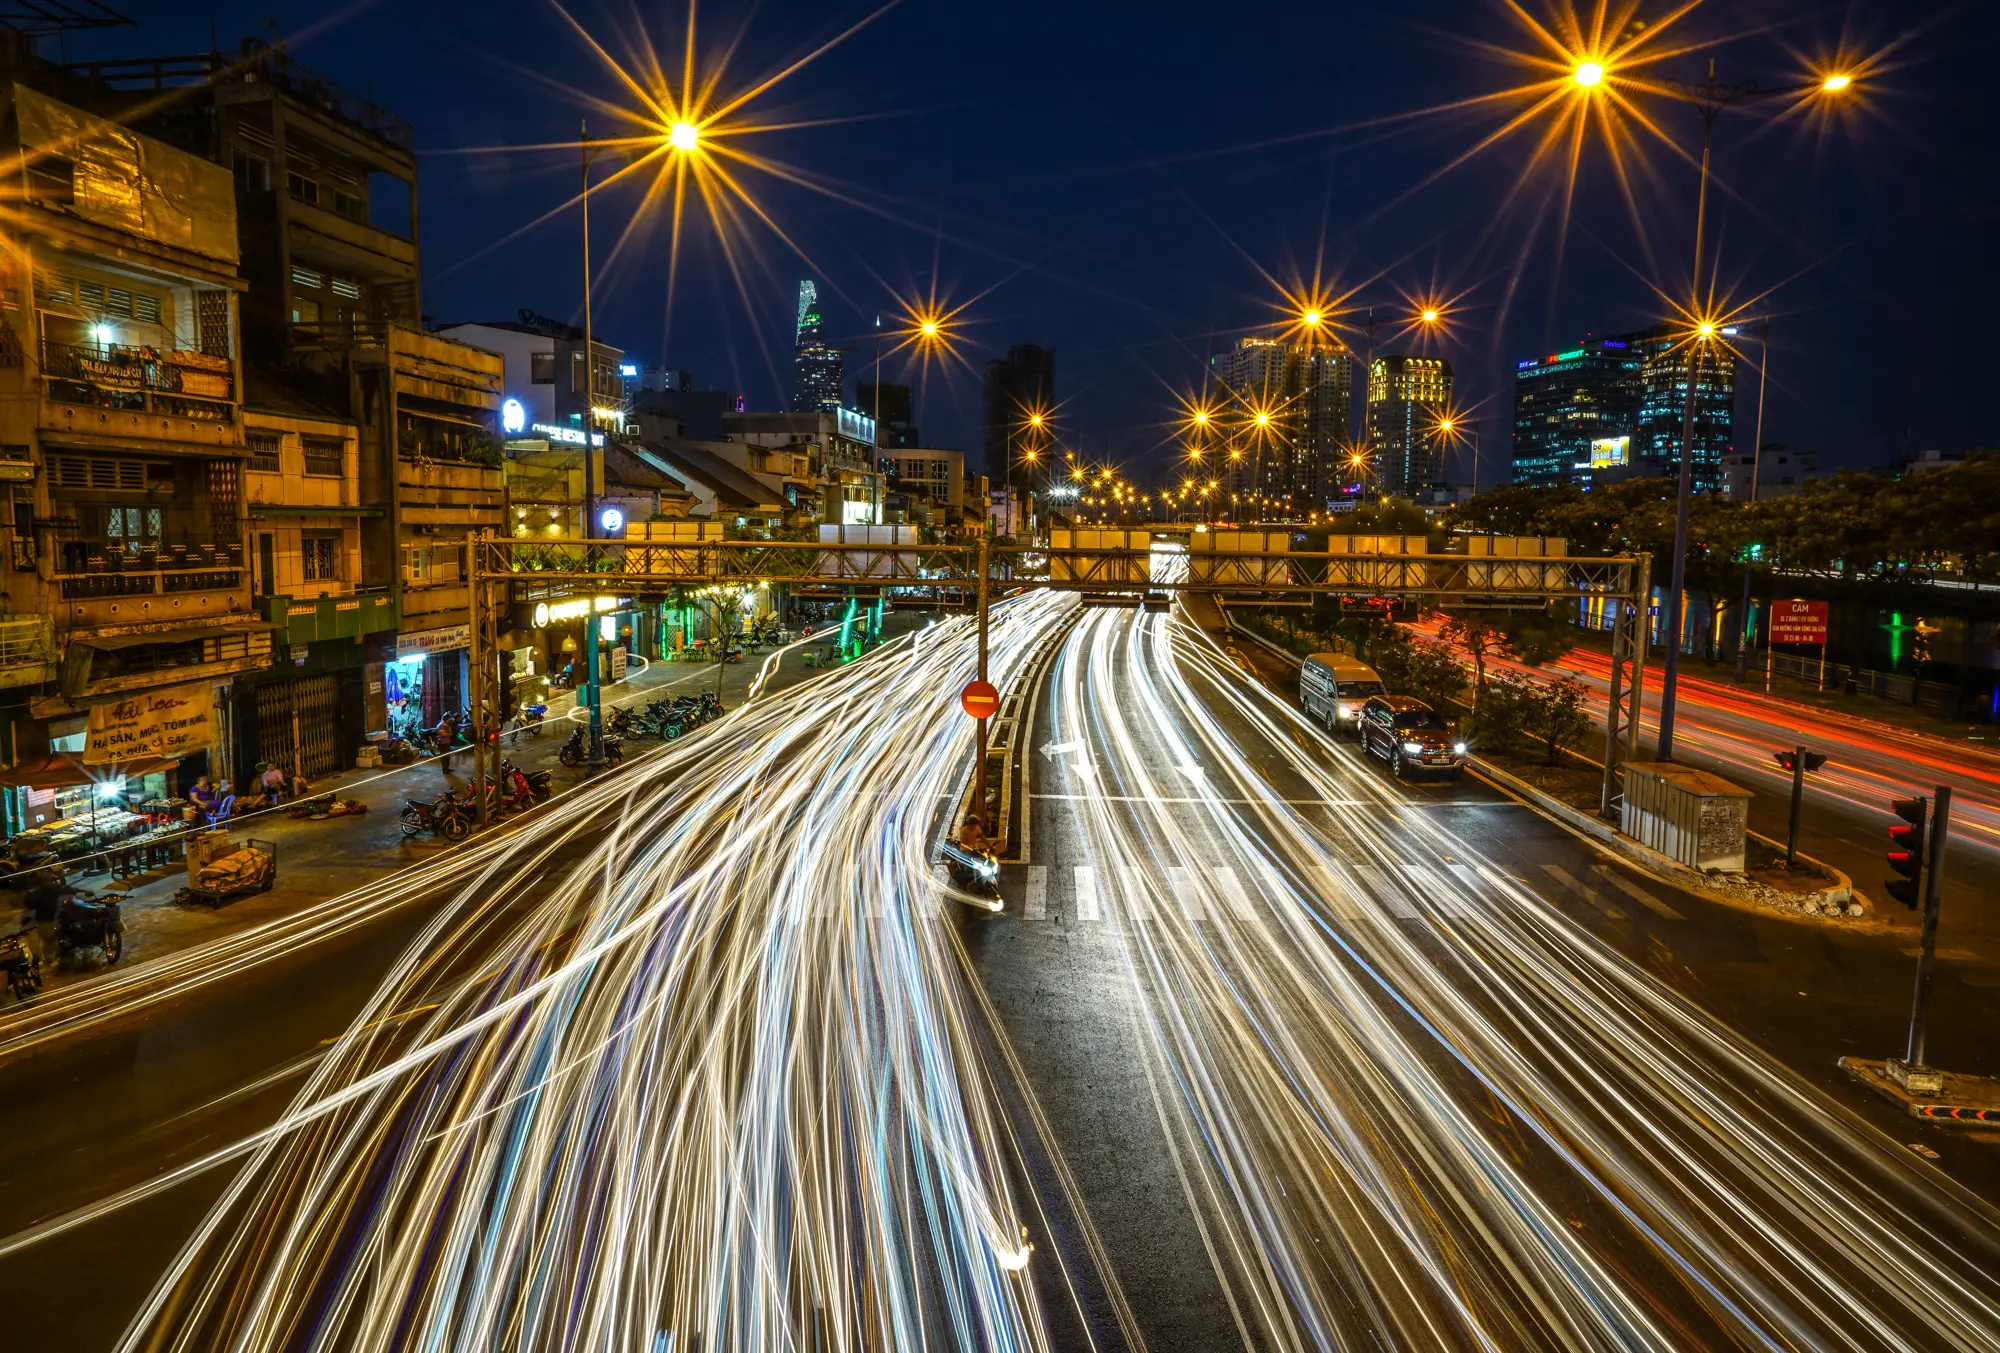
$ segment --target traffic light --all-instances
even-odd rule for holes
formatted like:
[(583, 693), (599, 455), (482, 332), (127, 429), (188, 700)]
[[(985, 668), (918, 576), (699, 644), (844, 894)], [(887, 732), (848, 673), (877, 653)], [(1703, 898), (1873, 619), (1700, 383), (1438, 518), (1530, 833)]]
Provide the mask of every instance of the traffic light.
[(1921, 877), (1924, 857), (1927, 802), (1923, 797), (1892, 800), (1891, 809), (1902, 822), (1889, 828), (1893, 849), (1887, 853), (1887, 862), (1898, 876), (1885, 881), (1886, 891), (1909, 909), (1916, 910), (1921, 902)]
[[(1788, 773), (1795, 769), (1796, 759), (1795, 753), (1790, 750), (1782, 750), (1774, 752), (1774, 757), (1782, 769)], [(1818, 771), (1826, 762), (1827, 758), (1824, 754), (1807, 751), (1804, 758), (1804, 769), (1808, 772)]]

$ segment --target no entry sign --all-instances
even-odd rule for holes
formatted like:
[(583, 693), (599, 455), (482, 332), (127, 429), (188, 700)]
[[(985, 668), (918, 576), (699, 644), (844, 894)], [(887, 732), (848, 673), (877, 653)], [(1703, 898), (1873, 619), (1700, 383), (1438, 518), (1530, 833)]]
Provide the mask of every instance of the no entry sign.
[(994, 686), (987, 682), (976, 680), (964, 686), (960, 696), (961, 707), (967, 715), (975, 719), (988, 719), (998, 712), (1000, 696)]
[(1821, 645), (1826, 644), (1830, 606), (1829, 602), (1792, 599), (1773, 600), (1770, 616), (1770, 642), (1778, 644)]

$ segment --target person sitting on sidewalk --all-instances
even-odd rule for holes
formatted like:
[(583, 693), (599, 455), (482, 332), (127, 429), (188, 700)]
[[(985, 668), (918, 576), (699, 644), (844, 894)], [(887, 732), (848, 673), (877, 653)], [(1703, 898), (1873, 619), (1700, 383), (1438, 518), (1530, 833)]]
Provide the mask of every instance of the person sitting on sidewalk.
[(221, 796), (220, 792), (213, 783), (208, 775), (202, 775), (193, 787), (188, 790), (187, 797), (191, 804), (204, 816), (212, 813)]
[(268, 803), (274, 805), (282, 802), (290, 788), (286, 772), (279, 766), (274, 763), (263, 763), (258, 782), (258, 788)]

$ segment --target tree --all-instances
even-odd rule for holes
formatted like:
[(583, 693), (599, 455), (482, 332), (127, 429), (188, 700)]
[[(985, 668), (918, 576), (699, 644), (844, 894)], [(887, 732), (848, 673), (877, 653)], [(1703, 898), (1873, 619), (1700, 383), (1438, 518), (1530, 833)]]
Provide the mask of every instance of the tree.
[(1540, 611), (1509, 611), (1501, 623), (1508, 648), (1519, 661), (1531, 667), (1547, 667), (1575, 648), (1576, 624), (1573, 605), (1555, 603)]
[(1440, 629), (1440, 636), (1445, 642), (1463, 649), (1472, 660), (1474, 670), (1473, 691), (1473, 716), (1476, 724), (1480, 721), (1489, 688), (1487, 665), (1489, 659), (1506, 656), (1508, 649), (1506, 635), (1486, 612), (1470, 611), (1447, 615)]
[(1425, 642), (1413, 644), (1398, 626), (1392, 628), (1392, 633), (1380, 637), (1371, 664), (1391, 692), (1420, 699), (1445, 716), (1460, 702), (1469, 681), (1463, 667), (1446, 646)]
[(1572, 748), (1586, 737), (1591, 728), (1591, 719), (1587, 709), (1588, 689), (1574, 677), (1564, 676), (1547, 682), (1535, 683), (1526, 708), (1525, 730), (1542, 742), (1545, 750), (1544, 764), (1556, 766), (1564, 752)]

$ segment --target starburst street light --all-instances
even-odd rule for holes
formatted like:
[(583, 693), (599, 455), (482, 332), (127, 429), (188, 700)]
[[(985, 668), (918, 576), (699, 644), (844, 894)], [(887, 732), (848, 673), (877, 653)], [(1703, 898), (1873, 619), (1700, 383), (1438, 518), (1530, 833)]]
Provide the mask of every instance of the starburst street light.
[(1844, 73), (1828, 74), (1821, 83), (1822, 90), (1829, 93), (1837, 93), (1848, 89), (1852, 82), (1852, 77)]
[(1605, 67), (1600, 61), (1586, 60), (1576, 64), (1572, 72), (1572, 79), (1576, 85), (1588, 89), (1599, 85), (1605, 76)]
[(668, 142), (675, 151), (686, 153), (696, 151), (700, 140), (700, 132), (695, 124), (685, 121), (675, 121), (668, 132)]

